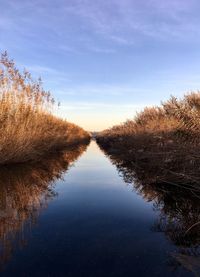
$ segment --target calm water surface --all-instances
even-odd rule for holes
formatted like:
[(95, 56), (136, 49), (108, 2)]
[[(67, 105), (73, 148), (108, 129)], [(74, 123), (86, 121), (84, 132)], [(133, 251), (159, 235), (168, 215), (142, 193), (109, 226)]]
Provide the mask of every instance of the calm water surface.
[[(51, 188), (45, 187), (44, 191), (38, 193), (42, 195), (38, 201), (38, 197), (28, 200), (28, 207), (22, 214), (18, 203), (18, 215), (8, 214), (0, 207), (0, 215), (2, 227), (0, 237), (3, 242), (0, 243), (1, 248), (1, 276), (89, 276), (94, 277), (105, 276), (193, 276), (193, 272), (198, 274), (198, 266), (196, 260), (189, 265), (179, 257), (178, 261), (173, 257), (178, 253), (179, 249), (166, 233), (156, 230), (155, 226), (160, 217), (160, 212), (155, 205), (155, 201), (149, 201), (131, 185), (124, 182), (122, 173), (118, 173), (117, 169), (98, 147), (93, 140), (87, 150), (64, 174), (62, 179), (57, 180)], [(14, 198), (10, 197), (9, 192), (7, 197), (10, 202), (6, 209), (14, 207), (12, 202)], [(37, 170), (31, 173), (34, 181)], [(27, 200), (19, 199), (20, 203)], [(13, 226), (15, 220), (17, 227)], [(17, 187), (16, 191), (22, 189)], [(36, 193), (28, 191), (27, 193)]]

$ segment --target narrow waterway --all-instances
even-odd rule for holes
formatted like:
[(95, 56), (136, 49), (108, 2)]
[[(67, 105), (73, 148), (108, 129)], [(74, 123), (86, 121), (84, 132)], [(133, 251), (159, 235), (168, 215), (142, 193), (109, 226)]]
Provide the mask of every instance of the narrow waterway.
[[(50, 196), (43, 195), (44, 203), (40, 209), (31, 209), (31, 216), (28, 215), (20, 230), (10, 231), (1, 250), (2, 258), (1, 276), (85, 276), (89, 277), (145, 276), (193, 276), (190, 270), (172, 257), (179, 251), (175, 245), (164, 232), (155, 231), (155, 226), (160, 216), (160, 212), (155, 205), (155, 201), (149, 201), (131, 185), (124, 182), (122, 173), (119, 174), (117, 169), (98, 147), (93, 140), (81, 157), (64, 173), (63, 178), (55, 182), (51, 188)], [(5, 217), (0, 208), (0, 216)], [(29, 205), (35, 205), (32, 200)], [(5, 256), (3, 251), (9, 252)], [(0, 232), (6, 232), (3, 228)]]

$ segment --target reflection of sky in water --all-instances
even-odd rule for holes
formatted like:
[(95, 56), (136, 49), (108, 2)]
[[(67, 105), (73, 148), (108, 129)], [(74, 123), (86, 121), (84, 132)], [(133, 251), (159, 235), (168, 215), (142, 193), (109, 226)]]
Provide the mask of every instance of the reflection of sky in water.
[(26, 247), (16, 250), (12, 258), (2, 276), (16, 276), (16, 272), (21, 276), (120, 276), (177, 276), (177, 273), (186, 273), (182, 268), (172, 273), (167, 261), (169, 253), (175, 249), (162, 233), (155, 232), (151, 229), (158, 215), (153, 209), (152, 203), (147, 203), (135, 192), (131, 186), (127, 186), (119, 176), (115, 168), (99, 149), (93, 141), (87, 151), (64, 176), (64, 180), (57, 183), (55, 189), (58, 194), (49, 204), (48, 208), (42, 211), (39, 217), (37, 225), (33, 228)]
[(127, 213), (127, 208), (130, 213), (140, 205), (140, 218), (144, 212), (145, 219), (146, 221), (146, 215), (154, 215), (152, 209), (149, 209), (150, 204), (144, 202), (141, 197), (134, 193), (129, 193), (132, 192), (132, 187), (128, 187), (118, 175), (115, 168), (110, 162), (101, 152), (95, 142), (92, 142), (86, 154), (82, 156), (76, 164), (65, 176), (65, 181), (56, 188), (59, 194), (58, 205), (60, 204), (62, 199), (70, 201), (75, 206), (79, 204), (87, 203), (88, 208), (89, 207), (95, 208), (114, 213), (119, 216), (119, 213), (125, 212), (124, 216), (130, 217), (131, 214)]

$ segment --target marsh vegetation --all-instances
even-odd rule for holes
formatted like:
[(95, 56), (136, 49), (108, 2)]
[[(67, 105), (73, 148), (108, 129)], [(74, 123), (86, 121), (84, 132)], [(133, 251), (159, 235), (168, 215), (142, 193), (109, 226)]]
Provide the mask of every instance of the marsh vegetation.
[(187, 186), (194, 190), (199, 189), (200, 177), (200, 171), (199, 173), (200, 163), (200, 92), (194, 92), (189, 94), (185, 95), (183, 99), (178, 99), (173, 97), (168, 101), (164, 102), (160, 107), (145, 108), (142, 112), (137, 114), (133, 120), (129, 120), (122, 124), (111, 128), (99, 133), (97, 137), (97, 141), (102, 148), (109, 154), (115, 154), (126, 163), (131, 163), (150, 177), (149, 180), (150, 183), (162, 183)]
[(0, 164), (17, 163), (22, 162), (39, 160), (51, 152), (66, 148), (76, 144), (77, 145), (90, 139), (90, 135), (80, 127), (56, 117), (52, 113), (53, 106), (57, 104), (49, 92), (44, 90), (40, 79), (35, 81), (29, 72), (25, 70), (21, 72), (17, 69), (13, 60), (10, 60), (6, 52), (0, 56)]

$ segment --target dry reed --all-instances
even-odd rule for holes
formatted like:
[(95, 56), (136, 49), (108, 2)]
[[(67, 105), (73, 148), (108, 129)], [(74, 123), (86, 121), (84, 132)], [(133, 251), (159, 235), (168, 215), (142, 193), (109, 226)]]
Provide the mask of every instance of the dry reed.
[(200, 171), (199, 173), (200, 160), (200, 92), (194, 92), (185, 95), (183, 99), (177, 99), (173, 97), (168, 101), (163, 103), (160, 107), (145, 108), (141, 113), (137, 114), (135, 118), (124, 123), (102, 132), (97, 135), (97, 141), (108, 154), (115, 154), (127, 163), (134, 163), (136, 167), (146, 171), (148, 175), (153, 177), (152, 182), (163, 182), (194, 185), (199, 187), (200, 179)]
[(55, 103), (54, 99), (49, 92), (45, 91), (42, 87), (42, 83), (40, 79), (36, 81), (32, 79), (31, 74), (25, 70), (22, 74), (15, 66), (15, 63), (9, 59), (7, 53), (2, 53), (0, 60), (0, 164), (24, 162), (31, 160), (39, 160), (43, 156), (50, 152), (67, 147), (73, 144), (78, 144), (83, 142), (89, 140), (89, 134), (81, 128), (64, 120), (58, 118), (52, 115), (51, 111)]

